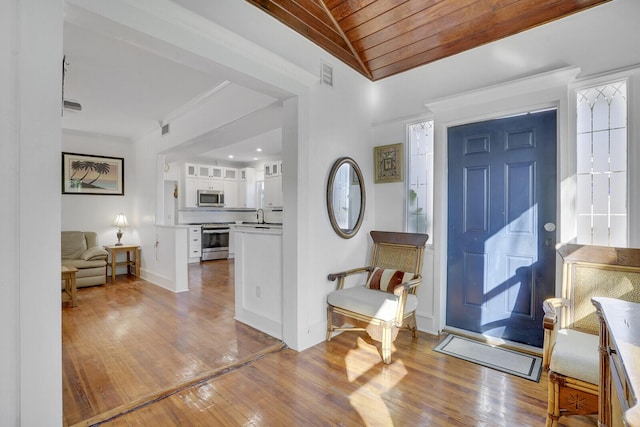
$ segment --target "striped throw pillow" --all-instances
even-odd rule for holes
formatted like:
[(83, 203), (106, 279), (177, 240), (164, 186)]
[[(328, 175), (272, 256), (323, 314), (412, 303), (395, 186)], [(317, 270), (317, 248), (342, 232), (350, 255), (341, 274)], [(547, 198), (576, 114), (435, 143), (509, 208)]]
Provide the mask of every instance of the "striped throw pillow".
[(401, 271), (390, 269), (383, 269), (376, 267), (370, 276), (366, 284), (367, 288), (380, 290), (393, 293), (396, 287), (405, 282), (410, 280), (414, 277), (414, 273)]

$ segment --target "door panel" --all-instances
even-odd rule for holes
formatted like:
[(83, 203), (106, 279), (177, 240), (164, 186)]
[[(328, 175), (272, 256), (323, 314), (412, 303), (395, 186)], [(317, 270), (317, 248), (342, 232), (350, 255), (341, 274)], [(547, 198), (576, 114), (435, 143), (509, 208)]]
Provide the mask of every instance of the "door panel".
[(448, 128), (449, 172), (448, 210), (449, 214), (448, 246), (447, 325), (475, 332), (536, 346), (542, 346), (542, 301), (553, 294), (555, 287), (555, 264), (554, 233), (545, 231), (543, 225), (548, 222), (556, 223), (556, 111), (535, 113)]

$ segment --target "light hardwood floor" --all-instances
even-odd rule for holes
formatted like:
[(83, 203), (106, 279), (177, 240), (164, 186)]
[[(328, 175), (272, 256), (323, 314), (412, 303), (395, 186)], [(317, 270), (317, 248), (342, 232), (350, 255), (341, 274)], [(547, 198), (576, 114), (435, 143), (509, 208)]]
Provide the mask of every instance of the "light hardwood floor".
[[(143, 281), (119, 276), (113, 284), (79, 290), (79, 306), (74, 308), (67, 302), (63, 307), (63, 397), (65, 425), (148, 426), (284, 426), (330, 425), (345, 426), (543, 426), (545, 421), (547, 380), (544, 374), (539, 384), (431, 351), (441, 338), (422, 333), (417, 340), (402, 332), (396, 341), (391, 366), (381, 363), (378, 345), (363, 335), (347, 333), (299, 353), (283, 347), (278, 341), (233, 320), (233, 261), (216, 261), (189, 266), (191, 292), (176, 295)], [(561, 426), (578, 427), (594, 425), (593, 419), (584, 417), (561, 418)]]

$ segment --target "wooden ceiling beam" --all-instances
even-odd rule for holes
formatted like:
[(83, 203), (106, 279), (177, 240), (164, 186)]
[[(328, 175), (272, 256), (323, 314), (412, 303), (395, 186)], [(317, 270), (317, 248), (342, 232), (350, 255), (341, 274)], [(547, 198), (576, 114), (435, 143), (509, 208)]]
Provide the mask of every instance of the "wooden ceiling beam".
[(378, 0), (327, 0), (323, 3), (325, 3), (327, 7), (338, 22), (350, 15), (356, 12), (372, 3), (376, 2)]
[(335, 27), (340, 33), (343, 38), (347, 44), (353, 56), (357, 61), (360, 66), (358, 70), (370, 79), (374, 78), (364, 63), (360, 55), (357, 53), (350, 40), (344, 33), (342, 29), (333, 16), (330, 11), (324, 3), (320, 0), (328, 17), (332, 20), (332, 22)]

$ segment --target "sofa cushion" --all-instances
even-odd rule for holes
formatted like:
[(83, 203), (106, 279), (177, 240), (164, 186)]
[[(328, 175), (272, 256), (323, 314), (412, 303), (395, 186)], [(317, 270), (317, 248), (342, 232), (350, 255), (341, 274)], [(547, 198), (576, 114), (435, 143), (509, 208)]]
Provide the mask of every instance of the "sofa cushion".
[(80, 255), (80, 259), (87, 261), (94, 260), (103, 260), (107, 259), (108, 255), (107, 251), (99, 246), (89, 248)]
[(593, 384), (598, 384), (599, 378), (599, 353), (598, 349), (599, 341), (599, 336), (581, 332), (571, 329), (562, 329), (557, 332), (556, 342), (552, 352), (550, 364), (550, 370), (566, 376), (574, 378)]
[(63, 231), (61, 234), (61, 259), (79, 259), (81, 254), (88, 249), (85, 237), (85, 233), (81, 231)]
[[(395, 317), (399, 298), (392, 293), (368, 288), (361, 285), (355, 287), (337, 290), (329, 294), (328, 299), (328, 304), (337, 307), (359, 313), (385, 321), (392, 321)], [(408, 293), (405, 308), (405, 314), (415, 311), (417, 307), (417, 296)]]
[(380, 290), (393, 293), (396, 287), (397, 287), (401, 284), (410, 280), (414, 277), (414, 273), (399, 271), (392, 269), (384, 269), (376, 267), (367, 281), (366, 286), (367, 288)]

